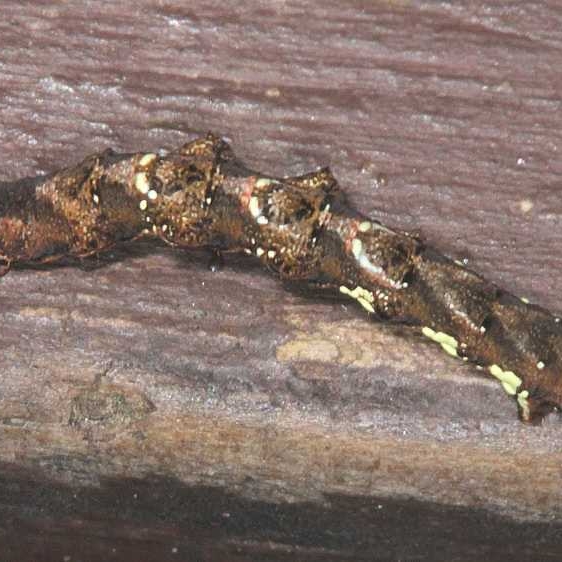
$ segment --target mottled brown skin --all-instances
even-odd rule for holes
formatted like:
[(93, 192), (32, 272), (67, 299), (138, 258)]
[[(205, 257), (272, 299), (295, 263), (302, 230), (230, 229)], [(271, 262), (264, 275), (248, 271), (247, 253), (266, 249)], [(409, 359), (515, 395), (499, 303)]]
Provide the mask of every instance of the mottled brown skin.
[(147, 153), (119, 155), (109, 150), (84, 160), (81, 164), (48, 176), (0, 186), (0, 273), (6, 273), (13, 262), (49, 262), (68, 256), (82, 257), (101, 252), (122, 241), (153, 237), (177, 247), (243, 251), (256, 257), (283, 280), (305, 283), (322, 292), (349, 295), (377, 318), (423, 326), (425, 334), (440, 342), (449, 353), (493, 371), (515, 376), (511, 392), (518, 401), (520, 418), (526, 422), (537, 423), (549, 412), (562, 406), (562, 329), (559, 319), (538, 306), (529, 305), (427, 246), (417, 237), (389, 229), (349, 208), (335, 180), (328, 169), (297, 177), (276, 178), (253, 172), (236, 159), (227, 143), (210, 134), (166, 155)]

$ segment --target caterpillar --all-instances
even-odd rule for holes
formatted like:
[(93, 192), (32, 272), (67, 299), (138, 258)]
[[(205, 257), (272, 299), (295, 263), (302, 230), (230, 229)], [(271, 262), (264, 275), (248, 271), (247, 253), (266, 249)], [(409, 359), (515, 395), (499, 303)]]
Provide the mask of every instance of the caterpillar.
[(174, 247), (244, 252), (253, 256), (282, 281), (300, 283), (322, 293), (354, 300), (374, 319), (405, 323), (417, 327), (422, 335), (439, 344), (447, 354), (475, 364), (500, 381), (506, 392), (515, 400), (521, 421), (537, 425), (550, 412), (562, 406), (562, 328), (560, 318), (511, 294), (428, 245), (418, 236), (389, 228), (351, 208), (329, 168), (294, 177), (275, 177), (253, 171), (236, 157), (228, 143), (210, 133), (169, 153), (118, 154), (110, 149), (87, 158), (79, 164), (45, 176), (0, 184), (0, 276), (7, 273), (14, 263), (47, 263), (67, 257), (84, 257), (103, 252), (119, 242), (155, 237)]

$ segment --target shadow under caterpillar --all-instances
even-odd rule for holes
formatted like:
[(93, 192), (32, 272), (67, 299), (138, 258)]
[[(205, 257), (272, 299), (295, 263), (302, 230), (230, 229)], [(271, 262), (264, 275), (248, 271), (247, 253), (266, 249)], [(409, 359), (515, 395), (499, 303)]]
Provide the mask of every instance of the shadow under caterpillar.
[(560, 319), (541, 307), (527, 303), (424, 244), (418, 237), (388, 228), (348, 207), (337, 183), (328, 168), (296, 177), (279, 178), (252, 171), (236, 158), (226, 142), (210, 134), (163, 156), (155, 153), (118, 154), (109, 149), (76, 165), (47, 176), (0, 184), (0, 276), (8, 272), (12, 263), (44, 263), (67, 257), (85, 257), (108, 249), (118, 242), (154, 237), (176, 247), (239, 251), (255, 256), (282, 280), (304, 282), (317, 290), (354, 299), (374, 318), (418, 325), (422, 334), (439, 344), (446, 353), (478, 365), (498, 379), (517, 404), (521, 421), (538, 424), (547, 413), (562, 406), (562, 328)]

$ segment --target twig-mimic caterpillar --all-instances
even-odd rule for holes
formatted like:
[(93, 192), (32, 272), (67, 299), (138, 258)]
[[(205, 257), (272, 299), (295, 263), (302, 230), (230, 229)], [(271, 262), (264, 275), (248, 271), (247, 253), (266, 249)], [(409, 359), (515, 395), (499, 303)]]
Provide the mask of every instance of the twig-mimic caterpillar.
[(421, 333), (439, 344), (446, 353), (481, 366), (498, 379), (517, 404), (521, 421), (537, 423), (553, 409), (562, 407), (562, 328), (560, 320), (541, 307), (528, 304), (424, 244), (419, 238), (387, 227), (349, 208), (331, 172), (327, 169), (296, 177), (278, 178), (254, 172), (236, 158), (227, 143), (210, 134), (164, 156), (153, 153), (119, 154), (109, 150), (85, 159), (82, 163), (47, 176), (0, 185), (0, 275), (6, 273), (14, 262), (48, 262), (68, 256), (80, 257), (96, 254), (121, 241), (154, 236), (176, 247), (206, 247), (216, 250), (242, 251), (255, 256), (282, 280), (304, 282), (321, 291), (354, 299), (373, 317), (420, 326)]

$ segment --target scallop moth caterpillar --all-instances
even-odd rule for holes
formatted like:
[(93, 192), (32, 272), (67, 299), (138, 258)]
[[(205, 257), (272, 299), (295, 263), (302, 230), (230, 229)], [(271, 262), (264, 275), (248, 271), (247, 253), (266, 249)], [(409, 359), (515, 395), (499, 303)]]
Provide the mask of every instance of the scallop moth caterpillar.
[(541, 307), (527, 303), (425, 244), (418, 237), (394, 230), (351, 209), (331, 172), (327, 168), (300, 176), (280, 178), (252, 171), (235, 157), (228, 143), (210, 134), (166, 154), (150, 153), (118, 154), (110, 150), (89, 157), (77, 165), (46, 176), (0, 184), (0, 275), (7, 273), (11, 265), (20, 262), (48, 262), (67, 257), (84, 257), (107, 250), (119, 242), (156, 237), (175, 247), (238, 251), (253, 255), (281, 280), (303, 283), (318, 291), (355, 300), (372, 318), (412, 324), (450, 355), (480, 366), (499, 381), (517, 405), (521, 421), (538, 424), (549, 411), (562, 407), (562, 328), (560, 319)]

